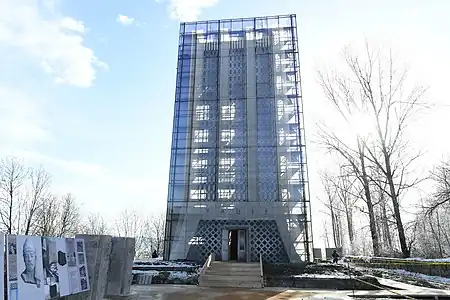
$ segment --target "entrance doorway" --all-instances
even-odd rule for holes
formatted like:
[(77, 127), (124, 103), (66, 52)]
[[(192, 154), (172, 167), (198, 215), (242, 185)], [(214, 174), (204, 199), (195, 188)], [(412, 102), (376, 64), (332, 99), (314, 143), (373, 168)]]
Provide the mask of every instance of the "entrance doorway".
[(240, 261), (244, 262), (247, 261), (247, 245), (246, 247), (247, 240), (247, 231), (244, 229), (232, 229), (228, 231), (228, 261)]

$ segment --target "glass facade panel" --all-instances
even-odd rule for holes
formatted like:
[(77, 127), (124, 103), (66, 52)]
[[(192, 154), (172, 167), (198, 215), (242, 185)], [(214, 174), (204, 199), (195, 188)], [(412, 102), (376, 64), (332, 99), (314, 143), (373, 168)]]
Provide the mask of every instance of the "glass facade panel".
[[(277, 254), (264, 253), (274, 261), (311, 259), (312, 236), (310, 230), (310, 218), (304, 132), (301, 96), (296, 24), (294, 15), (270, 17), (211, 21), (181, 24), (176, 88), (166, 231), (165, 259), (204, 259), (208, 251), (219, 251), (215, 244), (199, 234), (214, 224), (223, 224), (222, 219), (228, 224), (248, 224), (248, 231), (270, 225), (282, 243)], [(195, 237), (205, 240), (201, 244), (188, 242)], [(255, 245), (262, 249), (258, 237), (253, 236)], [(257, 256), (250, 247), (249, 259)], [(195, 256), (194, 246), (198, 248), (199, 257)], [(216, 252), (219, 258), (225, 254)], [(284, 228), (287, 223), (295, 225)]]

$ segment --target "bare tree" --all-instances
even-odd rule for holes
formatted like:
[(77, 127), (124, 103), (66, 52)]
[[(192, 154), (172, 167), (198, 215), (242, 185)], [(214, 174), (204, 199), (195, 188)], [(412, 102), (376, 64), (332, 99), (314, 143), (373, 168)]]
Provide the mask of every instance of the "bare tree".
[(27, 171), (20, 159), (13, 157), (7, 157), (1, 161), (0, 166), (1, 173), (0, 176), (0, 187), (1, 191), (0, 196), (0, 221), (8, 234), (12, 234), (16, 232), (18, 225), (14, 229), (14, 224), (18, 224), (19, 222), (17, 214), (19, 211), (20, 206), (21, 188), (27, 175)]
[(33, 234), (41, 236), (57, 236), (58, 228), (58, 220), (60, 216), (59, 212), (60, 210), (60, 203), (57, 197), (53, 195), (48, 195), (42, 200), (42, 204), (37, 212), (36, 223), (32, 229)]
[(431, 213), (438, 208), (446, 205), (450, 205), (450, 161), (442, 161), (440, 165), (435, 167), (431, 174), (431, 178), (435, 184), (435, 191), (432, 196), (432, 198), (427, 205), (427, 209), (429, 213)]
[(80, 233), (86, 234), (97, 235), (103, 235), (108, 234), (109, 230), (107, 224), (103, 218), (100, 214), (94, 214), (92, 213), (88, 215), (87, 219), (83, 221), (79, 228)]
[(150, 221), (135, 210), (124, 210), (119, 216), (115, 223), (116, 234), (120, 237), (131, 237), (135, 238), (136, 257), (141, 258), (145, 258), (151, 256), (151, 251), (153, 247), (152, 230)]
[(337, 249), (342, 247), (342, 236), (341, 223), (340, 221), (341, 217), (340, 212), (341, 210), (336, 196), (337, 192), (334, 187), (332, 181), (332, 176), (324, 172), (321, 172), (321, 178), (324, 189), (327, 197), (326, 201), (322, 201), (329, 211), (329, 215), (331, 219), (332, 230), (334, 245)]
[(380, 52), (372, 52), (366, 42), (366, 54), (364, 58), (357, 55), (352, 55), (348, 49), (344, 53), (345, 61), (350, 75), (334, 73), (332, 77), (320, 74), (321, 83), (327, 95), (346, 121), (350, 121), (355, 116), (360, 116), (373, 125), (373, 132), (369, 139), (361, 139), (364, 158), (380, 170), (388, 187), (384, 191), (387, 195), (391, 199), (401, 248), (404, 257), (409, 257), (410, 253), (400, 212), (400, 199), (403, 192), (416, 186), (422, 179), (417, 178), (411, 179), (411, 169), (414, 162), (419, 157), (421, 153), (411, 154), (404, 133), (407, 126), (415, 112), (424, 106), (419, 102), (426, 89), (419, 87), (413, 87), (410, 92), (405, 93), (406, 85), (407, 71), (402, 71), (395, 65), (392, 52), (385, 56)]
[(70, 192), (61, 197), (61, 201), (59, 217), (58, 226), (57, 236), (59, 237), (70, 236), (74, 236), (77, 232), (80, 226), (80, 210), (76, 200)]
[(150, 230), (152, 241), (153, 250), (156, 250), (157, 254), (162, 254), (163, 246), (164, 242), (165, 226), (165, 214), (161, 213), (160, 214), (156, 214), (152, 216), (149, 220)]
[(351, 176), (347, 167), (341, 167), (339, 176), (336, 176), (329, 178), (330, 181), (336, 191), (336, 195), (346, 219), (347, 223), (347, 228), (350, 244), (350, 252), (354, 251), (353, 250), (354, 242), (355, 239), (354, 234), (354, 223), (353, 218), (354, 212), (354, 208), (359, 198), (354, 192), (355, 181), (356, 179)]
[[(369, 218), (369, 224), (373, 250), (373, 254), (376, 256), (380, 256), (380, 245), (376, 226), (376, 222), (374, 210), (374, 205), (371, 192), (371, 180), (368, 172), (367, 161), (365, 152), (366, 147), (362, 137), (356, 136), (357, 147), (354, 149), (345, 143), (334, 133), (321, 126), (319, 135), (320, 137), (319, 143), (329, 151), (338, 154), (339, 157), (345, 161), (345, 166), (350, 169), (352, 174), (361, 188), (362, 192), (356, 194), (366, 203), (367, 209), (367, 214)], [(328, 96), (333, 101), (338, 101), (333, 99), (337, 98), (336, 91), (334, 91), (334, 84), (332, 80), (321, 75), (322, 85)]]
[(324, 219), (322, 224), (323, 228), (323, 233), (322, 237), (324, 238), (325, 246), (327, 248), (331, 247), (330, 246), (329, 236), (328, 231), (328, 226), (326, 220), (327, 219)]
[(38, 169), (31, 169), (28, 173), (30, 184), (29, 190), (27, 193), (26, 201), (25, 201), (23, 209), (25, 212), (25, 224), (24, 234), (29, 235), (31, 230), (34, 225), (35, 221), (35, 217), (37, 212), (43, 204), (43, 200), (49, 195), (50, 179), (50, 175), (41, 167)]
[(53, 195), (49, 194), (42, 198), (41, 204), (35, 213), (35, 220), (30, 228), (30, 233), (42, 236), (67, 237), (71, 237), (76, 234), (80, 226), (80, 216), (79, 207), (75, 199), (72, 194), (68, 193), (59, 198)]

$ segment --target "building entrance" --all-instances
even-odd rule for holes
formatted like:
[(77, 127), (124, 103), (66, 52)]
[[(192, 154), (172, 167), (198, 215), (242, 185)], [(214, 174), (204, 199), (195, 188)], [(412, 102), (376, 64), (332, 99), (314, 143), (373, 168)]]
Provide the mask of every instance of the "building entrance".
[(227, 260), (232, 261), (238, 261), (247, 262), (247, 231), (244, 229), (232, 229), (228, 231), (228, 255)]

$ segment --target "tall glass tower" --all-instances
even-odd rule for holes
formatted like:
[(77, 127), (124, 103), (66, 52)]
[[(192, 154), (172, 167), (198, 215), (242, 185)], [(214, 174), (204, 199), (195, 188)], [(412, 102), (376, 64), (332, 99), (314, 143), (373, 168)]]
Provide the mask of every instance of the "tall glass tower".
[(312, 232), (301, 93), (296, 21), (296, 15), (183, 23), (180, 27), (178, 61), (172, 142), (164, 255), (165, 260), (183, 259), (204, 261), (211, 253), (215, 253), (216, 260), (259, 261), (259, 254), (268, 262), (308, 261), (312, 259)]

